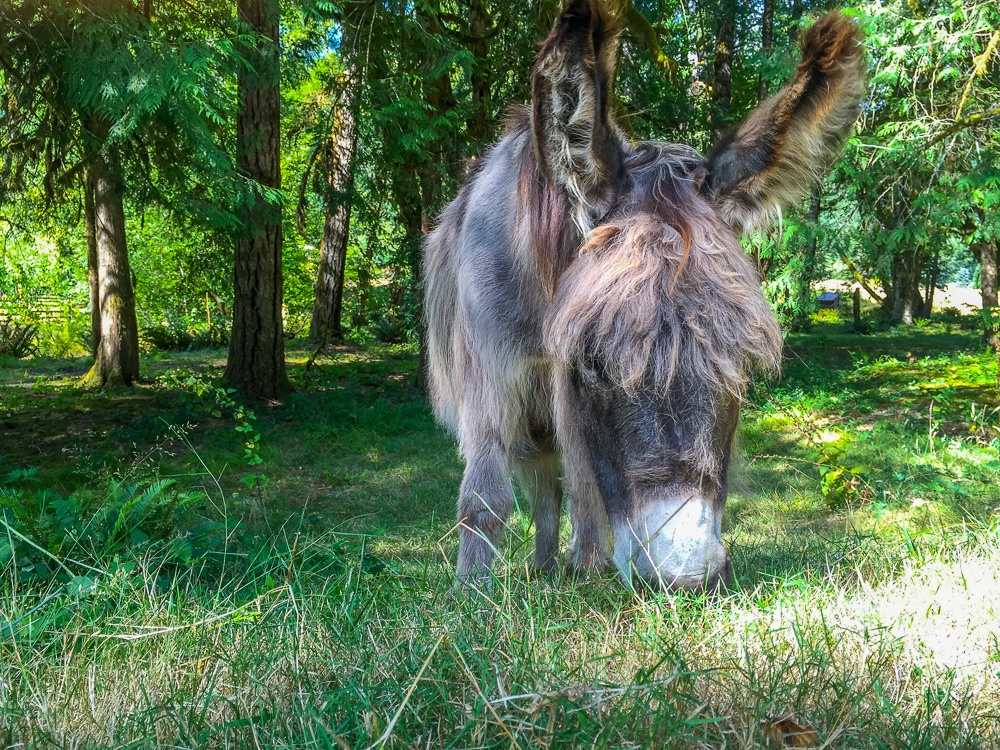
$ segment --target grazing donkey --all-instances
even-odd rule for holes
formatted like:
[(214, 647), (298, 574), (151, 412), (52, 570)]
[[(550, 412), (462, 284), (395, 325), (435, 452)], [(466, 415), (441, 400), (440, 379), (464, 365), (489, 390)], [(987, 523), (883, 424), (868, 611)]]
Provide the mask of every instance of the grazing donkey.
[(856, 118), (865, 87), (859, 29), (841, 13), (826, 14), (804, 34), (801, 61), (790, 84), (721, 140), (707, 159), (685, 145), (628, 141), (614, 123), (609, 106), (619, 31), (600, 0), (569, 0), (534, 61), (531, 107), (514, 114), (503, 139), (480, 161), (425, 243), (424, 268), (429, 382), (435, 415), (457, 437), (466, 465), (459, 498), (460, 541), (457, 572), (462, 581), (488, 574), (514, 500), (509, 475), (516, 474), (535, 503), (535, 566), (547, 570), (557, 565), (562, 458), (573, 530), (569, 566), (577, 572), (605, 568), (612, 559), (628, 585), (637, 577), (663, 588), (713, 589), (730, 580), (731, 565), (720, 535), (729, 460), (742, 397), (752, 371), (778, 371), (781, 334), (762, 294), (756, 270), (740, 246), (738, 233), (760, 225), (803, 194), (823, 172)]

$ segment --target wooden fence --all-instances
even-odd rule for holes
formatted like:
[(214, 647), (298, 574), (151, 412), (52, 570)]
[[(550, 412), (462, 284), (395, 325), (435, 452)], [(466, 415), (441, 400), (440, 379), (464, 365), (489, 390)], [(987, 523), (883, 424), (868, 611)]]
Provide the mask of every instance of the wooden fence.
[(0, 323), (12, 322), (38, 324), (65, 321), (72, 317), (86, 313), (89, 307), (89, 302), (85, 300), (73, 299), (66, 299), (53, 295), (47, 295), (36, 298), (26, 312), (14, 313), (8, 309), (2, 296), (0, 296)]

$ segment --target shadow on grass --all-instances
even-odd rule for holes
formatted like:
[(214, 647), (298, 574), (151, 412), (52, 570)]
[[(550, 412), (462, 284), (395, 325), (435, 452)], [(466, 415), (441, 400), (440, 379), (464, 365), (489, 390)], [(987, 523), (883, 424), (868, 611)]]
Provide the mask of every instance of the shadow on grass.
[[(290, 370), (297, 388), (281, 405), (254, 407), (263, 465), (249, 468), (244, 462), (244, 438), (233, 419), (213, 413), (214, 401), (150, 378), (175, 367), (212, 379), (220, 374), (218, 352), (188, 352), (169, 358), (160, 356), (144, 369), (145, 383), (128, 390), (82, 390), (76, 384), (88, 365), (84, 359), (1, 363), (0, 453), (7, 468), (37, 468), (40, 484), (66, 495), (79, 490), (99, 471), (124, 472), (138, 458), (151, 454), (155, 471), (196, 487), (207, 482), (201, 463), (219, 480), (226, 493), (247, 492), (239, 480), (252, 471), (271, 478), (265, 495), (269, 523), (280, 525), (290, 519), (305, 519), (305, 529), (337, 527), (354, 532), (434, 525), (433, 519), (444, 517), (450, 525), (461, 469), (452, 442), (435, 424), (421, 392), (413, 384), (416, 362), (413, 352), (397, 347), (365, 351), (345, 347), (306, 374), (290, 352)], [(191, 446), (186, 446), (171, 435), (170, 426), (183, 427)]]
[[(452, 440), (435, 424), (423, 394), (415, 386), (416, 356), (411, 347), (341, 347), (307, 368), (310, 352), (290, 350), (289, 370), (297, 389), (281, 405), (256, 407), (262, 465), (248, 468), (243, 459), (243, 438), (232, 419), (212, 415), (210, 401), (151, 379), (173, 368), (198, 371), (210, 379), (221, 374), (222, 352), (195, 352), (146, 358), (146, 384), (128, 391), (82, 391), (74, 385), (86, 369), (86, 361), (49, 359), (26, 363), (0, 362), (0, 449), (6, 467), (36, 467), (41, 485), (68, 495), (93, 479), (95, 469), (116, 472), (138, 456), (154, 454), (155, 471), (196, 487), (205, 484), (208, 477), (196, 475), (201, 462), (220, 480), (224, 492), (248, 494), (240, 480), (250, 472), (265, 473), (270, 481), (263, 495), (264, 517), (270, 528), (289, 527), (308, 532), (328, 530), (383, 535), (385, 552), (406, 561), (441, 559), (436, 540), (452, 526), (462, 467)], [(765, 430), (756, 417), (742, 428), (743, 459), (733, 472), (733, 495), (726, 513), (726, 534), (733, 546), (737, 576), (750, 585), (774, 579), (789, 581), (834, 570), (849, 571), (861, 563), (869, 535), (853, 529), (844, 512), (827, 507), (821, 497), (817, 465), (801, 436), (787, 430)], [(822, 393), (840, 395), (855, 407), (866, 399), (851, 382), (852, 348), (861, 341), (872, 356), (880, 351), (939, 351), (946, 345), (972, 346), (972, 337), (963, 333), (882, 337), (843, 336), (842, 347), (828, 348), (833, 334), (796, 335), (798, 358), (791, 362), (782, 388), (800, 391), (805, 404)], [(877, 492), (890, 489), (895, 502), (904, 502), (911, 491), (930, 492), (950, 519), (979, 517), (986, 506), (981, 498), (961, 494), (952, 478), (933, 465), (913, 465), (913, 429), (886, 416), (887, 430), (860, 434), (853, 446), (856, 458), (872, 467), (870, 481)], [(168, 425), (184, 426), (196, 457), (168, 434)], [(888, 371), (861, 385), (880, 389)]]

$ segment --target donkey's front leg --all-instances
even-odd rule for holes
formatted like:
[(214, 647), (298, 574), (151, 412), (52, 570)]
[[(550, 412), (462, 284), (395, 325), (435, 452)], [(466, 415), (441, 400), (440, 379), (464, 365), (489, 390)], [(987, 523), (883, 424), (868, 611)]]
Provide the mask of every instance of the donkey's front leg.
[(572, 484), (571, 496), (568, 504), (573, 533), (571, 538), (567, 571), (573, 575), (583, 576), (604, 571), (611, 567), (611, 557), (608, 551), (609, 525), (603, 501), (593, 482), (581, 482), (578, 477)]
[(513, 495), (504, 452), (498, 443), (493, 443), (466, 453), (467, 463), (460, 490), (458, 519), (460, 528), (457, 574), (461, 581), (488, 575), (503, 532), (511, 513), (513, 502)]

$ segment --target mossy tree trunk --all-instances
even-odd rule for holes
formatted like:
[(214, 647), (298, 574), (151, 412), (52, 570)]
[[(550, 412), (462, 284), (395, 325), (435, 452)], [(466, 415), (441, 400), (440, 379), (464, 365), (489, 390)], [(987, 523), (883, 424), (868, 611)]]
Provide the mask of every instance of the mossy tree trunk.
[(982, 310), (986, 342), (993, 349), (997, 362), (997, 382), (1000, 387), (1000, 322), (998, 318), (998, 270), (1000, 263), (1000, 250), (996, 238), (992, 238), (987, 241), (980, 242), (973, 246), (973, 251), (980, 264), (981, 276), (980, 287), (982, 299)]
[(238, 211), (241, 227), (235, 244), (233, 321), (225, 381), (246, 398), (276, 399), (290, 391), (285, 365), (282, 314), (282, 205), (269, 191), (280, 189), (280, 105), (279, 28), (280, 10), (277, 0), (237, 0), (238, 18), (257, 36), (238, 44), (238, 50), (246, 62), (238, 73), (238, 103), (236, 157), (237, 167), (249, 183)]
[(998, 249), (996, 240), (992, 240), (980, 242), (973, 246), (973, 253), (980, 264), (981, 274), (980, 288), (982, 300), (982, 308), (985, 310), (998, 307)]
[(893, 325), (913, 325), (923, 308), (923, 299), (920, 292), (920, 285), (925, 259), (924, 248), (913, 246), (897, 253), (893, 258), (891, 281), (887, 289), (888, 293), (882, 307), (888, 313), (890, 321)]
[(101, 141), (100, 148), (94, 154), (89, 168), (93, 195), (94, 234), (97, 258), (100, 323), (99, 345), (95, 346), (95, 363), (83, 381), (84, 385), (133, 385), (139, 378), (138, 335), (132, 274), (128, 258), (123, 201), (123, 184), (118, 146), (108, 142), (109, 123), (95, 117), (91, 125), (92, 134)]
[(95, 206), (91, 170), (87, 168), (83, 174), (84, 209), (87, 250), (87, 261), (89, 296), (91, 312), (91, 352), (96, 361), (101, 335), (100, 285)]

